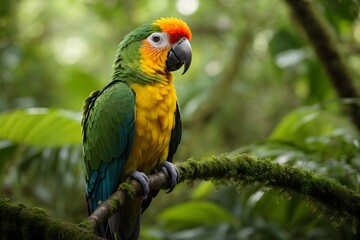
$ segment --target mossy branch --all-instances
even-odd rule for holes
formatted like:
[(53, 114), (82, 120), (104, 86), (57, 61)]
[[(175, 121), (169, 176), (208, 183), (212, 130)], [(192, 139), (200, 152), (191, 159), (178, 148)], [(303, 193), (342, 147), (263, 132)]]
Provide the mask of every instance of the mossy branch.
[[(181, 175), (181, 181), (207, 180), (220, 181), (224, 184), (236, 184), (240, 182), (249, 183), (258, 182), (264, 186), (290, 190), (301, 194), (323, 205), (331, 210), (342, 214), (354, 216), (360, 220), (360, 195), (333, 180), (302, 169), (280, 164), (274, 163), (269, 160), (259, 160), (245, 154), (232, 157), (222, 155), (215, 157), (200, 159), (190, 159), (176, 165)], [(120, 186), (119, 190), (110, 197), (107, 201), (103, 202), (87, 220), (95, 229), (99, 224), (107, 219), (118, 210), (125, 202), (143, 195), (140, 185), (135, 180), (130, 183), (125, 183)], [(153, 175), (149, 176), (149, 181), (150, 189), (168, 189), (169, 187), (165, 174), (158, 173)]]
[[(348, 98), (355, 99), (360, 97), (355, 86), (354, 79), (341, 54), (335, 41), (334, 37), (325, 21), (320, 16), (310, 1), (306, 0), (284, 0), (289, 7), (293, 15), (303, 29), (309, 40), (313, 48), (329, 77), (339, 97), (344, 98)], [(360, 106), (355, 103), (350, 105), (349, 114), (353, 122), (360, 131)]]
[[(143, 190), (140, 184), (136, 181), (132, 180), (132, 181), (123, 183), (119, 186), (118, 191), (114, 192), (109, 198), (101, 203), (95, 210), (81, 225), (86, 225), (90, 224), (93, 230), (97, 230), (101, 223), (105, 222), (108, 218), (118, 211), (125, 202), (130, 201), (136, 197), (140, 197), (143, 196)], [(158, 172), (158, 173), (148, 176), (150, 190), (168, 189), (169, 185), (166, 176), (162, 172)]]
[(0, 198), (0, 238), (3, 239), (54, 239), (52, 240), (71, 239), (88, 240), (101, 239), (91, 231), (91, 227), (81, 226), (61, 220), (57, 220), (48, 216), (44, 209), (36, 208), (27, 208), (22, 204), (13, 203), (7, 199)]
[[(245, 154), (230, 157), (225, 155), (200, 159), (190, 159), (176, 165), (181, 175), (181, 182), (185, 181), (204, 180), (220, 181), (223, 184), (243, 184), (256, 182), (265, 187), (270, 187), (288, 190), (290, 192), (296, 192), (302, 194), (307, 198), (319, 203), (328, 208), (332, 212), (336, 212), (346, 216), (352, 216), (360, 220), (360, 195), (347, 187), (341, 185), (334, 180), (313, 173), (302, 169), (286, 165), (283, 165), (266, 160), (260, 160)], [(124, 183), (120, 185), (119, 190), (114, 193), (109, 199), (105, 201), (95, 210), (93, 214), (78, 225), (68, 223), (50, 218), (43, 210), (33, 209), (26, 209), (23, 205), (19, 205), (0, 199), (0, 232), (8, 239), (16, 238), (39, 239), (96, 239), (94, 232), (101, 222), (105, 221), (113, 214), (120, 209), (123, 204), (133, 198), (142, 196), (142, 190), (139, 184), (135, 180), (128, 183)], [(167, 189), (169, 186), (166, 178), (163, 173), (159, 173), (149, 176), (149, 181), (150, 189)]]

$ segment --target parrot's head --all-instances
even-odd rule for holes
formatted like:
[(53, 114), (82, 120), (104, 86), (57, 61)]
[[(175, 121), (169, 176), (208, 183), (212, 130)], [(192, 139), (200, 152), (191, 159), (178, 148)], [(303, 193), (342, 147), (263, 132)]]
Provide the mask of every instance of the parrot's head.
[(189, 42), (192, 36), (191, 32), (187, 24), (183, 21), (177, 18), (160, 18), (152, 23), (143, 25), (127, 34), (124, 39), (120, 44), (114, 64), (114, 68), (113, 79), (124, 80), (132, 82), (141, 82), (145, 83), (157, 81), (172, 81), (172, 76), (171, 71), (175, 71), (184, 66), (183, 74), (187, 71), (191, 63), (192, 55), (191, 46)]

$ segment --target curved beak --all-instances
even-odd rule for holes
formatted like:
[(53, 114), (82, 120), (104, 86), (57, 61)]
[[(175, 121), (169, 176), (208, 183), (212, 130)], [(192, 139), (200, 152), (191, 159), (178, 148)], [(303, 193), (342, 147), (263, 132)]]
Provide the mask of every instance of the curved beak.
[(168, 53), (167, 59), (166, 62), (166, 67), (168, 71), (175, 71), (179, 69), (184, 65), (184, 70), (182, 74), (183, 74), (187, 71), (190, 66), (192, 58), (192, 51), (191, 46), (188, 39), (184, 37), (174, 44)]

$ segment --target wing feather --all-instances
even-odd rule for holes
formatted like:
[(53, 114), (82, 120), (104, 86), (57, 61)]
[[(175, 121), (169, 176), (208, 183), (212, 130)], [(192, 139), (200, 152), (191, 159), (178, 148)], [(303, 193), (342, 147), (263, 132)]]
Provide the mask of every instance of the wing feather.
[(113, 81), (100, 92), (94, 92), (85, 102), (83, 124), (83, 142), (84, 160), (86, 180), (86, 194), (88, 202), (89, 214), (97, 207), (98, 202), (106, 199), (115, 191), (119, 184), (123, 169), (130, 152), (134, 136), (134, 121), (135, 103), (134, 94), (130, 88), (126, 83), (119, 81)]

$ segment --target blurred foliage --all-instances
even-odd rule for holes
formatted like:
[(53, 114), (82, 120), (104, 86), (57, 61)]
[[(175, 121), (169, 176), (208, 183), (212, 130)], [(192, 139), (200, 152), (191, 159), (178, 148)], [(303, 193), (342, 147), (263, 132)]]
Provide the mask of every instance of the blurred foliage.
[(0, 115), (0, 124), (2, 127), (0, 133), (0, 138), (5, 138), (14, 142), (20, 142), (25, 144), (43, 147), (59, 146), (66, 144), (80, 144), (82, 139), (79, 130), (81, 115), (73, 112), (57, 109), (35, 108), (28, 108), (26, 109), (20, 109), (12, 111), (4, 112)]
[[(348, 101), (338, 99), (326, 75), (303, 34), (281, 1), (246, 1), (224, 0), (205, 1), (191, 0), (163, 1), (158, 0), (144, 1), (109, 0), (105, 1), (79, 1), (1, 0), (0, 5), (0, 138), (0, 194), (34, 206), (44, 207), (54, 216), (61, 217), (75, 222), (86, 216), (86, 211), (83, 186), (80, 121), (82, 102), (93, 90), (99, 89), (109, 81), (112, 63), (118, 43), (127, 32), (139, 25), (162, 16), (175, 16), (184, 19), (193, 30), (193, 64), (185, 76), (176, 73), (176, 85), (186, 128), (176, 159), (183, 160), (191, 156), (207, 156), (224, 152), (247, 152), (262, 158), (270, 158), (277, 162), (299, 166), (330, 177), (359, 192), (360, 183), (360, 140), (359, 133), (340, 110)], [(219, 186), (210, 182), (179, 186), (170, 195), (160, 194), (142, 217), (142, 239), (358, 239), (360, 229), (357, 222), (351, 224), (321, 210), (318, 205), (297, 194), (284, 193), (277, 189), (259, 189), (256, 183), (248, 186)], [(313, 3), (330, 28), (360, 89), (360, 34), (359, 1), (324, 0)], [(212, 116), (192, 125), (192, 120), (209, 100), (218, 104)], [(239, 47), (247, 50), (241, 54), (236, 51)], [(234, 68), (233, 74), (227, 74)]]

